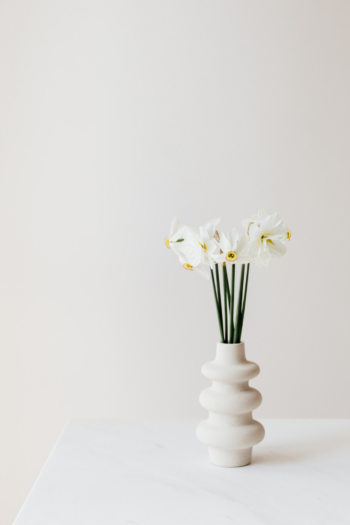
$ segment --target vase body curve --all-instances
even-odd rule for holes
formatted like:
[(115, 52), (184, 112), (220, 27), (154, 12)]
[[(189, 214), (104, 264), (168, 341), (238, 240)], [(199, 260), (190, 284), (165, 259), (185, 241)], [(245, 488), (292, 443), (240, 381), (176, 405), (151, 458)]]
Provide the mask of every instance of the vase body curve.
[(265, 434), (264, 427), (252, 418), (252, 411), (261, 405), (262, 397), (257, 390), (249, 386), (249, 381), (258, 375), (260, 370), (257, 364), (246, 360), (245, 353), (245, 346), (243, 342), (236, 344), (229, 344), (217, 343), (216, 356), (214, 361), (204, 364), (202, 368), (203, 375), (212, 380), (212, 386), (201, 392), (199, 400), (202, 406), (209, 411), (208, 419), (200, 423), (197, 427), (196, 433), (199, 440), (208, 446), (210, 463), (223, 467), (239, 467), (247, 465), (251, 462), (252, 447), (262, 441)]

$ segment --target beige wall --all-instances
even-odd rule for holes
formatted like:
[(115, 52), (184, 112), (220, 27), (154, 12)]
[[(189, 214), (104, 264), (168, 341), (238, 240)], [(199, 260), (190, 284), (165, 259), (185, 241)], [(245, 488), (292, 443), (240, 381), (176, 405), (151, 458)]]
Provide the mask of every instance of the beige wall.
[(184, 270), (162, 244), (174, 214), (193, 225), (221, 215), (225, 229), (263, 207), (279, 212), (294, 232), (287, 256), (265, 271), (252, 267), (244, 333), (249, 358), (261, 364), (261, 375), (254, 382), (265, 397), (257, 417), (349, 417), (349, 275), (350, 3), (346, 0), (233, 1), (173, 0), (80, 0), (0, 1), (0, 112), (1, 155), (0, 208), (0, 411), (0, 524), (11, 524), (67, 418), (204, 417), (197, 395), (207, 382), (200, 375), (201, 364), (212, 358), (218, 334), (211, 284)]

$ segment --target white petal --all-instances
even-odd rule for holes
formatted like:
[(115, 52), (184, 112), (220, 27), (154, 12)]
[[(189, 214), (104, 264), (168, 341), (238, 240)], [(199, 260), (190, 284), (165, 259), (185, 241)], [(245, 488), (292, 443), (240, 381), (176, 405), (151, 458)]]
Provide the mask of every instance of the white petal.
[(237, 250), (238, 254), (245, 254), (247, 250), (248, 246), (249, 239), (247, 234), (243, 233), (240, 237), (237, 244)]
[(212, 258), (216, 261), (214, 262), (220, 263), (225, 262), (225, 254), (224, 253), (220, 254), (212, 255)]
[(238, 255), (238, 257), (234, 263), (238, 263), (245, 264), (250, 263), (252, 260), (252, 258), (247, 256), (242, 255)]
[(250, 226), (249, 231), (249, 238), (252, 239), (256, 239), (261, 237), (262, 233), (257, 223), (254, 223)]
[(265, 209), (261, 208), (260, 207), (258, 214), (258, 218), (260, 223), (266, 216), (267, 218), (268, 214)]
[(176, 233), (180, 226), (180, 224), (176, 216), (172, 220), (170, 230), (169, 238), (173, 236)]
[(217, 245), (212, 241), (210, 240), (206, 242), (207, 250), (206, 254), (210, 255), (214, 254), (217, 250)]
[(257, 257), (256, 260), (256, 261), (259, 267), (260, 264), (260, 267), (268, 267), (271, 259), (271, 256), (269, 252), (268, 251), (262, 252), (260, 249)]
[(259, 246), (260, 244), (258, 239), (252, 239), (249, 243), (247, 249), (247, 255), (254, 258), (258, 254)]
[(222, 220), (220, 219), (214, 219), (204, 224), (202, 228), (206, 230), (208, 234), (210, 239), (214, 236), (217, 224)]
[(221, 249), (221, 245), (220, 242), (219, 242), (214, 238), (210, 241), (213, 242), (216, 246), (217, 250), (220, 250)]
[[(172, 243), (174, 244), (171, 244), (172, 251), (173, 251), (176, 256), (180, 257), (181, 255), (181, 251), (176, 244)], [(180, 242), (179, 244), (181, 244)]]
[(278, 242), (274, 245), (270, 245), (270, 252), (273, 257), (278, 258), (282, 256), (286, 253), (287, 249), (287, 247), (283, 244), (280, 242)]
[(233, 229), (232, 232), (232, 236), (233, 246), (232, 244), (233, 251), (236, 251), (237, 249), (238, 242), (240, 237), (238, 231), (235, 229)]
[(237, 242), (239, 238), (239, 234), (235, 228), (233, 228), (233, 229), (229, 231), (228, 236), (227, 235), (229, 245), (228, 245), (226, 250), (224, 251), (236, 251), (236, 248)]
[(269, 235), (269, 237), (268, 238), (274, 242), (280, 242), (284, 239), (284, 235), (278, 234), (274, 235)]
[(230, 246), (229, 241), (223, 232), (220, 239), (220, 248), (224, 253), (225, 255), (229, 250), (230, 252)]
[(215, 262), (214, 258), (208, 255), (207, 254), (203, 262), (206, 264), (207, 264), (212, 268), (210, 269), (214, 269), (216, 261)]
[(250, 226), (254, 224), (259, 224), (259, 216), (257, 215), (253, 215), (251, 218), (243, 220), (242, 223), (243, 226), (246, 233), (248, 232), (248, 228), (250, 233)]
[(260, 247), (259, 252), (261, 253), (265, 253), (269, 251), (269, 248), (267, 244), (267, 239), (263, 239), (263, 241), (260, 245)]
[(277, 213), (272, 214), (274, 215), (267, 216), (263, 219), (262, 220), (260, 226), (261, 230), (265, 233), (269, 233), (271, 234), (278, 230), (278, 229), (282, 224), (282, 222)]
[(188, 256), (187, 259), (189, 263), (190, 264), (194, 267), (195, 267), (202, 263), (204, 257), (203, 256), (204, 251), (203, 253), (201, 253), (193, 254), (192, 256)]
[(253, 222), (252, 219), (245, 219), (244, 221), (243, 219), (241, 223), (243, 227), (245, 232), (247, 232), (249, 225)]
[(177, 240), (185, 237), (187, 226), (184, 226), (179, 229), (171, 236), (170, 235), (169, 240), (171, 243), (177, 241)]
[(203, 241), (207, 241), (211, 239), (214, 236), (209, 234), (211, 233), (203, 227), (200, 227), (199, 230), (200, 237)]

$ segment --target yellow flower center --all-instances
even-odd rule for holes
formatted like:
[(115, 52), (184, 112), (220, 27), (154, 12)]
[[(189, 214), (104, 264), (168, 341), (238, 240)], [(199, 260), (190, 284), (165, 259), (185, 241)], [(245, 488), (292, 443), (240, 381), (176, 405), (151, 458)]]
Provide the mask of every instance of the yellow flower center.
[(270, 244), (275, 245), (275, 244), (272, 240), (268, 238), (270, 234), (263, 234), (261, 237), (261, 243), (264, 239), (268, 239), (265, 241)]
[(183, 267), (187, 270), (193, 271), (193, 266), (188, 263), (184, 263), (186, 264), (183, 264)]
[(199, 243), (202, 248), (204, 252), (207, 251), (207, 247), (205, 243), (202, 244), (200, 241)]
[(287, 231), (286, 235), (288, 240), (291, 240), (291, 231), (289, 231), (291, 230)]
[(236, 260), (237, 258), (237, 254), (235, 252), (231, 251), (227, 253), (225, 257), (226, 259), (227, 260), (232, 262)]
[(170, 243), (169, 238), (166, 238), (165, 241), (165, 243), (168, 249), (169, 248), (170, 250), (171, 246)]

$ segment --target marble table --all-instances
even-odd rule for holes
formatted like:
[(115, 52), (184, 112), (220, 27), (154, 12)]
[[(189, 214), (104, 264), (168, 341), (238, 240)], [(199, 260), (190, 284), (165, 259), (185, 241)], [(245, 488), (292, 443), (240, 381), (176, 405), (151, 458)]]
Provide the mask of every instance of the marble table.
[(350, 524), (350, 420), (262, 420), (267, 432), (263, 442), (254, 448), (252, 464), (244, 468), (228, 469), (213, 466), (208, 461), (206, 448), (195, 439), (196, 421), (188, 420), (124, 421), (116, 420), (74, 420), (68, 424), (48, 460), (16, 520), (15, 525), (223, 525), (297, 524), (301, 525)]

